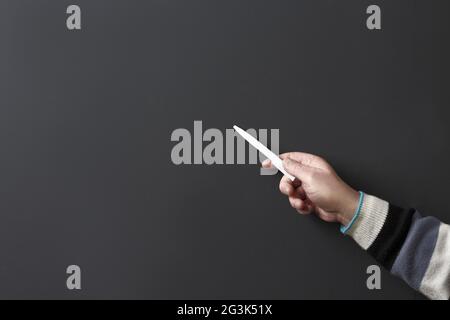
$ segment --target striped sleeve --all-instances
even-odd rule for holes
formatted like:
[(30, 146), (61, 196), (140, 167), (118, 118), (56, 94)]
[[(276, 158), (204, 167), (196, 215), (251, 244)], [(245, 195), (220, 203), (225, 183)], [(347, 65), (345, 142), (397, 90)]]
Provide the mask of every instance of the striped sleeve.
[(355, 222), (348, 233), (358, 244), (393, 274), (401, 278), (413, 288), (421, 292), (431, 299), (440, 300), (448, 300), (450, 296), (450, 226), (432, 217), (422, 217), (420, 213), (413, 209), (405, 209), (392, 205), (385, 201), (370, 195), (365, 195), (359, 218)]

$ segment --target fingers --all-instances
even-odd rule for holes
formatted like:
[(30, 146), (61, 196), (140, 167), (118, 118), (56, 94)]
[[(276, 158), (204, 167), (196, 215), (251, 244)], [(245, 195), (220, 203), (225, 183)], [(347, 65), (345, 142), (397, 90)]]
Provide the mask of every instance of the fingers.
[[(314, 210), (314, 206), (308, 199), (305, 191), (302, 186), (302, 180), (307, 178), (307, 176), (312, 168), (307, 167), (300, 162), (299, 161), (307, 161), (306, 159), (311, 155), (300, 153), (289, 153), (280, 155), (280, 158), (283, 159), (283, 165), (287, 171), (297, 177), (293, 182), (287, 176), (283, 176), (280, 181), (279, 188), (282, 194), (288, 196), (290, 204), (299, 214), (311, 214)], [(267, 168), (272, 168), (271, 160), (267, 159), (262, 162), (262, 167)], [(289, 157), (293, 154), (294, 160)]]
[[(303, 165), (308, 167), (326, 170), (333, 170), (329, 163), (319, 156), (311, 154), (300, 152), (289, 152), (278, 155), (283, 160), (287, 159), (289, 158)], [(261, 163), (264, 168), (271, 168), (272, 166), (271, 162), (268, 158)]]
[[(301, 186), (301, 181), (297, 179), (293, 181), (291, 181), (288, 177), (284, 176), (283, 176), (280, 181), (279, 188), (281, 193), (285, 194), (287, 196), (294, 196), (302, 200), (306, 200), (306, 194), (304, 190)], [(269, 159), (265, 159), (267, 160), (263, 161), (262, 166), (266, 168), (270, 168), (271, 166), (271, 162)]]
[(295, 193), (296, 196), (302, 200), (306, 200), (307, 198), (306, 192), (304, 191), (303, 187), (299, 186), (301, 187), (296, 188), (294, 193)]
[(293, 186), (290, 182), (285, 180), (283, 176), (283, 179), (281, 179), (279, 187), (281, 193), (287, 196), (289, 196), (293, 195), (294, 191), (294, 187)]
[(279, 157), (283, 160), (289, 158), (305, 165), (310, 165), (317, 161), (319, 161), (320, 157), (311, 154), (300, 152), (289, 152), (279, 155)]
[(296, 210), (299, 214), (304, 215), (308, 215), (312, 213), (313, 212), (313, 208), (308, 206), (306, 210)]
[(307, 201), (297, 198), (293, 197), (289, 197), (289, 201), (291, 206), (295, 209), (301, 214), (310, 214), (312, 211), (312, 206), (307, 203)]
[(286, 157), (283, 161), (283, 166), (287, 172), (294, 176), (301, 181), (308, 183), (311, 181), (311, 176), (314, 170), (315, 169), (305, 165), (288, 157)]
[[(298, 180), (291, 181), (288, 177), (284, 176), (283, 176), (280, 181), (279, 190), (280, 188), (281, 193), (282, 193), (288, 196), (293, 195), (296, 191), (301, 185), (301, 182)], [(304, 194), (304, 190), (302, 193)]]
[(297, 210), (300, 214), (309, 214), (313, 211), (311, 203), (308, 202), (306, 194), (299, 181), (297, 179), (293, 182), (285, 176), (280, 180), (280, 190), (284, 195), (288, 196), (289, 201), (292, 207)]
[(278, 156), (283, 160), (289, 158), (304, 165), (312, 168), (316, 168), (326, 170), (330, 170), (332, 169), (328, 162), (319, 156), (318, 156), (311, 154), (299, 152), (288, 152), (290, 153), (285, 153)]
[(272, 164), (270, 160), (269, 159), (265, 159), (262, 163), (263, 164), (261, 164), (263, 168), (271, 168), (272, 166)]
[[(306, 153), (298, 152), (289, 152), (281, 154), (278, 156), (283, 160), (287, 158), (290, 158), (305, 165), (312, 166), (313, 163), (325, 161), (323, 159), (318, 156)], [(268, 159), (267, 159), (262, 162), (262, 166), (266, 168), (270, 168), (272, 165), (270, 160)]]
[[(280, 183), (280, 191), (285, 194), (288, 195), (289, 191), (290, 193), (291, 188), (285, 184), (294, 184), (294, 187), (301, 185), (301, 181), (298, 179), (294, 180), (293, 182), (285, 176), (282, 177), (284, 178), (281, 182), (286, 185), (282, 186)], [(272, 163), (269, 159), (265, 159), (261, 164), (263, 168), (267, 168), (268, 169), (273, 167)]]
[(283, 160), (287, 158), (290, 158), (297, 161), (302, 162), (302, 160), (305, 160), (312, 155), (306, 153), (298, 152), (288, 152), (286, 153), (280, 154), (279, 157)]

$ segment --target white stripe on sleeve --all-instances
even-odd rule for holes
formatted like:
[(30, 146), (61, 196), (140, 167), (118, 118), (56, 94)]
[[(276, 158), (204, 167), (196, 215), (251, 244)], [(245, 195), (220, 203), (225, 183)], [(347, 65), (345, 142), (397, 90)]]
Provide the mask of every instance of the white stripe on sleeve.
[(428, 267), (420, 286), (420, 291), (431, 299), (436, 300), (448, 300), (450, 296), (450, 226), (442, 223), (439, 229), (438, 239)]

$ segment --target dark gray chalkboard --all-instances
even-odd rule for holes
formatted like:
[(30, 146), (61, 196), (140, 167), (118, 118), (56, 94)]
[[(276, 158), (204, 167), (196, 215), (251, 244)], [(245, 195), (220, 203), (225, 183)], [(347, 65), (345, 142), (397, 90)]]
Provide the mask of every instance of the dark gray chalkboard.
[[(260, 176), (257, 165), (175, 166), (171, 161), (171, 132), (177, 128), (192, 129), (194, 120), (202, 120), (205, 127), (224, 130), (236, 123), (245, 128), (280, 128), (280, 151), (302, 150), (323, 155), (352, 186), (400, 205), (413, 206), (425, 214), (450, 222), (448, 191), (450, 152), (450, 94), (449, 85), (450, 63), (450, 5), (448, 1), (274, 0), (148, 0), (76, 0), (82, 9), (82, 31), (67, 31), (65, 10), (72, 1), (40, 0), (0, 0), (0, 298), (252, 298), (256, 299), (339, 298), (422, 298), (402, 282), (383, 271), (381, 291), (369, 291), (366, 287), (366, 268), (375, 262), (353, 242), (339, 234), (337, 225), (326, 225), (315, 218), (296, 215), (278, 189), (279, 176)], [(382, 7), (382, 30), (368, 31), (365, 24), (367, 5), (375, 3)], [(66, 266), (77, 263), (82, 269), (82, 291), (66, 290)]]

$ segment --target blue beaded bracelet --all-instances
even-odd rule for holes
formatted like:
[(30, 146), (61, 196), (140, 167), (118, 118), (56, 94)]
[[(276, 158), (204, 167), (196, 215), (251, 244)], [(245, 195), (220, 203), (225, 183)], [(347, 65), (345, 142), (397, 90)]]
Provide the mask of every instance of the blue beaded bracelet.
[(359, 190), (359, 194), (360, 194), (358, 206), (350, 222), (347, 226), (341, 226), (340, 231), (342, 232), (340, 233), (346, 234), (346, 233), (352, 226), (359, 216), (360, 214), (364, 198), (364, 193), (360, 191)]

